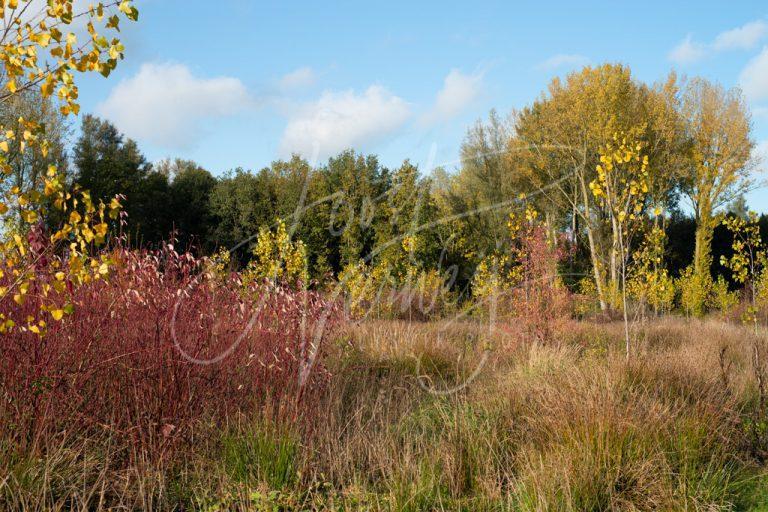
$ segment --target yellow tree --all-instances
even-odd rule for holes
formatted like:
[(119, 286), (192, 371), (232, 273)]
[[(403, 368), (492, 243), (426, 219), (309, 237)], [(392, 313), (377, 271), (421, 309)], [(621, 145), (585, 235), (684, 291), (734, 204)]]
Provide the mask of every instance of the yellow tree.
[(640, 302), (644, 309), (646, 305), (651, 306), (656, 314), (667, 311), (671, 308), (674, 302), (675, 294), (674, 280), (669, 274), (664, 261), (667, 236), (663, 227), (659, 224), (658, 219), (660, 215), (660, 210), (654, 220), (654, 224), (647, 230), (640, 246), (633, 254), (632, 276), (629, 283), (629, 287), (633, 296)]
[[(45, 331), (47, 315), (57, 321), (74, 307), (66, 300), (66, 293), (79, 285), (105, 276), (109, 269), (109, 260), (105, 255), (93, 256), (92, 247), (104, 242), (107, 235), (107, 215), (116, 216), (121, 205), (115, 200), (108, 206), (94, 203), (86, 191), (68, 187), (55, 166), (49, 166), (41, 189), (25, 190), (18, 186), (0, 187), (4, 191), (0, 199), (0, 216), (3, 226), (0, 236), (0, 303), (11, 299), (21, 306), (28, 300), (35, 300), (41, 314), (13, 318), (12, 314), (0, 313), (0, 333), (16, 328), (41, 334)], [(63, 115), (78, 114), (78, 92), (75, 75), (95, 71), (107, 77), (123, 56), (123, 47), (118, 38), (105, 35), (118, 33), (121, 19), (137, 20), (138, 12), (130, 0), (121, 0), (93, 4), (84, 10), (75, 11), (72, 0), (0, 0), (0, 56), (3, 90), (0, 94), (0, 102), (8, 102), (24, 91), (35, 90), (44, 98), (56, 97)], [(22, 153), (33, 148), (46, 157), (49, 145), (46, 139), (45, 124), (40, 120), (21, 117), (0, 128), (0, 179), (7, 180), (13, 169), (8, 160), (10, 148)], [(63, 221), (51, 230), (45, 230), (41, 220), (49, 216), (48, 207), (58, 210)], [(11, 229), (4, 216), (12, 209), (21, 221)], [(66, 260), (55, 257), (64, 247), (67, 253)]]
[(718, 221), (716, 213), (719, 208), (739, 195), (749, 186), (748, 176), (751, 169), (751, 154), (754, 144), (750, 137), (751, 124), (747, 105), (738, 89), (725, 90), (722, 86), (697, 77), (687, 85), (682, 96), (681, 112), (684, 119), (689, 148), (688, 156), (681, 181), (681, 188), (693, 207), (696, 223), (696, 233), (692, 277), (704, 291), (696, 299), (701, 304), (689, 304), (685, 306), (693, 311), (703, 312), (711, 277), (710, 272), (712, 235)]
[(758, 301), (766, 292), (765, 288), (768, 274), (766, 274), (768, 267), (768, 250), (760, 235), (758, 217), (755, 212), (749, 212), (747, 219), (737, 216), (729, 216), (724, 219), (723, 223), (733, 235), (732, 249), (733, 253), (729, 258), (722, 254), (719, 263), (733, 272), (733, 278), (737, 283), (746, 284), (750, 305), (742, 318), (745, 323), (752, 323), (757, 326)]
[(627, 296), (627, 268), (630, 256), (629, 251), (632, 239), (641, 225), (641, 216), (644, 210), (650, 187), (649, 156), (642, 154), (643, 144), (618, 133), (612, 142), (607, 144), (601, 149), (600, 162), (596, 167), (597, 177), (589, 185), (593, 195), (607, 210), (610, 222), (612, 246), (611, 257), (616, 259), (611, 263), (618, 271), (618, 282), (621, 294), (625, 333), (626, 355), (630, 357), (630, 341)]
[(308, 283), (308, 268), (305, 244), (300, 240), (292, 240), (283, 220), (277, 219), (275, 231), (266, 226), (261, 226), (253, 252), (254, 257), (243, 274), (246, 281), (251, 282), (257, 279), (267, 279), (277, 283), (304, 288)]
[(613, 142), (613, 134), (622, 133), (645, 144), (644, 151), (654, 163), (656, 172), (649, 191), (655, 202), (662, 204), (668, 200), (678, 173), (678, 156), (684, 139), (677, 109), (678, 88), (676, 76), (672, 75), (663, 83), (651, 87), (634, 79), (628, 67), (614, 64), (605, 64), (595, 67), (588, 67), (568, 75), (564, 80), (554, 79), (545, 94), (531, 106), (522, 110), (516, 119), (513, 136), (509, 143), (509, 154), (518, 177), (529, 193), (547, 197), (565, 220), (570, 220), (572, 233), (584, 236), (590, 254), (594, 281), (602, 309), (609, 308), (613, 299), (611, 291), (619, 279), (619, 272), (608, 212), (589, 190), (589, 185), (595, 178), (601, 147)]

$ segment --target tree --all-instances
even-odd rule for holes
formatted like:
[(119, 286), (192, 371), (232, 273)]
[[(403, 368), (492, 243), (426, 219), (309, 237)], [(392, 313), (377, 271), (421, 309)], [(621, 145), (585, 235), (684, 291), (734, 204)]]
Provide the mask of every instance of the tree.
[(611, 266), (617, 268), (619, 278), (617, 282), (621, 296), (625, 333), (626, 358), (630, 357), (630, 339), (628, 315), (627, 288), (628, 265), (632, 240), (641, 225), (641, 216), (645, 208), (646, 198), (649, 191), (649, 178), (648, 157), (642, 153), (643, 145), (626, 137), (616, 134), (612, 142), (605, 145), (600, 152), (600, 164), (596, 166), (597, 176), (589, 185), (593, 195), (608, 212), (611, 229)]
[(605, 64), (572, 73), (563, 81), (557, 78), (552, 81), (546, 94), (517, 116), (508, 154), (515, 161), (514, 166), (526, 192), (547, 198), (574, 235), (584, 234), (589, 251), (593, 275), (601, 307), (605, 310), (615, 299), (611, 293), (619, 279), (618, 260), (611, 233), (610, 212), (589, 192), (589, 185), (596, 177), (601, 147), (612, 141), (615, 134), (621, 133), (644, 144), (654, 173), (649, 178), (649, 194), (658, 201), (669, 201), (674, 178), (678, 175), (678, 156), (682, 141), (676, 106), (676, 78), (673, 74), (666, 82), (655, 87), (650, 87), (634, 80), (628, 67), (621, 65)]
[[(420, 177), (418, 168), (407, 160), (392, 173), (390, 185), (381, 204), (383, 222), (376, 224), (376, 259), (392, 262), (410, 260), (412, 264), (417, 260), (429, 259), (431, 263), (437, 263), (434, 259), (436, 244), (434, 237), (434, 228), (426, 229), (427, 225), (436, 219), (436, 208), (430, 193), (431, 182)], [(404, 254), (403, 241), (407, 236), (418, 242), (412, 248), (409, 254)]]
[[(211, 226), (210, 201), (211, 194), (216, 185), (216, 179), (207, 171), (193, 162), (185, 162), (183, 166), (178, 166), (172, 175), (169, 191), (170, 197), (171, 218), (174, 231), (178, 240), (183, 248), (190, 248), (196, 244), (200, 244), (202, 250), (209, 239)], [(161, 170), (156, 174), (163, 175)]]
[[(6, 159), (11, 174), (0, 185), (5, 193), (14, 187), (27, 192), (34, 190), (41, 193), (44, 191), (45, 179), (50, 166), (55, 166), (59, 175), (68, 176), (68, 157), (66, 147), (71, 128), (67, 119), (59, 110), (51, 98), (45, 98), (38, 90), (30, 89), (12, 96), (0, 104), (0, 126), (11, 126), (20, 118), (37, 120), (45, 129), (45, 137), (48, 143), (44, 156), (41, 147), (36, 145), (21, 150), (23, 139), (9, 141)], [(13, 208), (18, 215), (18, 207)]]
[[(5, 187), (0, 203), (0, 216), (6, 215), (12, 205), (21, 222), (13, 229), (3, 230), (0, 251), (5, 270), (0, 273), (0, 305), (11, 298), (20, 305), (32, 297), (41, 313), (49, 313), (54, 320), (60, 320), (72, 307), (67, 301), (65, 292), (107, 274), (109, 262), (91, 255), (92, 246), (103, 242), (107, 231), (105, 220), (106, 205), (93, 203), (89, 194), (76, 188), (70, 189), (54, 164), (46, 170), (42, 190), (25, 190), (18, 186)], [(42, 98), (49, 98), (55, 93), (60, 101), (60, 112), (64, 115), (79, 112), (78, 95), (75, 74), (97, 71), (107, 77), (123, 56), (123, 46), (118, 39), (107, 40), (104, 33), (118, 29), (122, 15), (135, 21), (139, 13), (129, 0), (93, 5), (84, 11), (73, 11), (73, 0), (50, 0), (44, 4), (33, 0), (8, 0), (0, 3), (0, 15), (5, 27), (0, 34), (0, 58), (6, 92), (0, 93), (0, 102), (7, 103), (24, 91), (38, 91)], [(12, 144), (18, 142), (19, 153), (35, 147), (45, 159), (52, 143), (46, 138), (46, 125), (40, 120), (20, 117), (0, 127), (0, 169), (6, 177), (14, 172), (8, 157)], [(18, 320), (19, 328), (40, 334), (45, 331), (45, 319), (26, 315)], [(78, 43), (76, 34), (68, 29), (74, 18), (85, 19), (88, 35), (85, 41)], [(42, 224), (51, 206), (62, 214), (62, 220), (48, 232)], [(0, 332), (17, 328), (17, 321), (0, 312)], [(65, 266), (60, 258), (54, 257), (65, 243), (69, 245)], [(120, 203), (114, 200), (110, 205), (110, 214), (116, 215)]]
[(269, 224), (274, 215), (269, 194), (259, 177), (242, 169), (237, 169), (232, 173), (228, 173), (218, 180), (210, 195), (210, 211), (213, 218), (213, 225), (210, 235), (214, 244), (221, 247), (233, 248), (242, 242), (247, 242), (256, 236), (261, 225)]
[(738, 283), (746, 285), (748, 294), (749, 306), (742, 319), (746, 323), (752, 323), (757, 328), (758, 301), (767, 297), (768, 274), (766, 274), (768, 267), (768, 248), (761, 238), (757, 214), (749, 211), (746, 218), (735, 216), (726, 216), (722, 222), (733, 235), (732, 248), (733, 252), (730, 257), (720, 256), (720, 264), (733, 272), (733, 279)]
[(74, 147), (73, 160), (76, 170), (75, 178), (78, 183), (90, 190), (93, 196), (98, 198), (114, 196), (116, 194), (132, 195), (141, 179), (147, 174), (149, 167), (134, 141), (125, 138), (111, 122), (86, 114), (82, 119), (81, 134)]
[[(684, 91), (681, 112), (684, 120), (689, 149), (685, 171), (681, 178), (681, 189), (692, 205), (696, 223), (696, 233), (693, 266), (693, 277), (705, 285), (711, 282), (711, 243), (714, 229), (718, 222), (716, 215), (717, 210), (739, 196), (749, 185), (749, 172), (751, 168), (751, 152), (754, 146), (750, 136), (751, 124), (747, 105), (738, 89), (725, 90), (722, 86), (697, 77), (689, 83)], [(695, 311), (704, 309), (694, 305)], [(707, 297), (703, 296), (699, 299), (705, 301)]]
[(135, 141), (125, 138), (111, 122), (86, 114), (82, 120), (81, 134), (75, 145), (73, 162), (76, 169), (75, 180), (82, 187), (89, 190), (95, 200), (106, 200), (117, 195), (125, 196), (125, 210), (128, 215), (129, 232), (135, 244), (159, 242), (170, 234), (171, 231), (168, 176), (155, 172), (140, 151)]
[(365, 156), (350, 150), (329, 159), (328, 163), (321, 171), (326, 177), (328, 187), (334, 194), (331, 204), (329, 231), (334, 238), (331, 264), (337, 270), (346, 265), (355, 264), (362, 258), (370, 258), (374, 249), (376, 238), (376, 226), (385, 221), (383, 204), (390, 185), (390, 172), (381, 166), (375, 156)]
[(633, 262), (631, 280), (628, 284), (633, 296), (639, 301), (644, 310), (647, 305), (651, 306), (655, 314), (669, 311), (675, 300), (675, 289), (674, 282), (666, 266), (665, 253), (668, 239), (663, 227), (655, 222), (645, 233), (643, 240), (639, 248), (632, 254)]
[[(263, 225), (271, 226), (277, 218), (284, 220), (290, 236), (304, 241), (312, 277), (320, 278), (330, 270), (328, 263), (329, 255), (338, 244), (329, 234), (331, 200), (326, 198), (329, 192), (326, 176), (321, 172), (313, 168), (303, 159), (295, 155), (288, 161), (279, 160), (255, 173), (238, 170), (219, 179), (210, 194), (210, 213), (212, 217), (212, 226), (208, 236), (214, 245), (232, 248), (239, 244), (250, 245)], [(248, 255), (245, 250), (242, 257), (247, 259)]]
[(483, 254), (493, 250), (505, 239), (507, 218), (511, 210), (510, 199), (517, 197), (521, 190), (510, 160), (507, 155), (509, 140), (513, 133), (513, 117), (502, 118), (495, 111), (491, 111), (487, 122), (478, 121), (469, 129), (461, 147), (461, 168), (450, 191), (449, 201), (453, 204), (454, 213), (475, 212), (467, 218), (464, 227), (473, 242), (472, 252)]

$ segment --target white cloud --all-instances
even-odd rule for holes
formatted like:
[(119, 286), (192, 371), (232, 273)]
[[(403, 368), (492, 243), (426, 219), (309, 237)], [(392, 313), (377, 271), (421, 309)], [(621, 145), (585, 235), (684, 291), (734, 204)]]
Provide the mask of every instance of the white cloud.
[(762, 20), (757, 20), (746, 24), (741, 27), (726, 31), (719, 34), (712, 45), (715, 50), (742, 49), (749, 49), (753, 47), (768, 34), (768, 24)]
[(310, 67), (301, 67), (283, 76), (279, 83), (281, 90), (288, 90), (311, 86), (315, 83), (316, 77), (314, 70)]
[(752, 101), (757, 101), (768, 98), (768, 45), (762, 49), (761, 53), (748, 62), (746, 66), (742, 71), (739, 78), (739, 82), (742, 89), (747, 98)]
[(194, 76), (185, 65), (168, 63), (161, 64), (145, 63), (136, 75), (119, 83), (112, 91), (107, 99), (97, 107), (97, 112), (112, 121), (130, 137), (168, 148), (186, 148), (194, 146), (205, 132), (204, 122), (209, 119), (232, 115), (251, 103), (248, 92), (239, 79), (229, 77), (199, 78)]
[(589, 59), (583, 55), (573, 54), (557, 54), (539, 63), (536, 67), (541, 70), (549, 71), (563, 67), (578, 67), (586, 65), (589, 63)]
[(705, 45), (694, 42), (690, 33), (686, 38), (671, 51), (668, 57), (671, 61), (684, 64), (697, 61), (703, 58), (707, 53)]
[(360, 95), (351, 90), (338, 92), (330, 91), (324, 92), (317, 101), (304, 105), (290, 118), (283, 134), (281, 144), (281, 151), (286, 154), (295, 152), (312, 158), (316, 146), (319, 158), (331, 155), (348, 148), (359, 148), (381, 140), (403, 125), (410, 116), (410, 108), (404, 100), (392, 94), (382, 86), (372, 85)]
[(756, 20), (745, 24), (739, 27), (719, 33), (711, 44), (695, 42), (690, 34), (668, 54), (669, 60), (682, 64), (692, 63), (700, 60), (710, 54), (730, 50), (747, 50), (752, 48), (768, 35), (768, 23), (762, 20)]
[(443, 86), (437, 93), (435, 103), (431, 110), (425, 115), (423, 121), (427, 123), (431, 123), (448, 120), (458, 114), (475, 100), (478, 96), (482, 87), (483, 73), (479, 72), (467, 75), (462, 73), (457, 69), (452, 69), (445, 78)]

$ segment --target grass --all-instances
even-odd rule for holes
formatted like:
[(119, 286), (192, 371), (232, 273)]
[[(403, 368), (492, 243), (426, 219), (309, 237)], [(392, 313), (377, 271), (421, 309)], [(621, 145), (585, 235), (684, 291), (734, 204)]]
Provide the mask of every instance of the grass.
[(468, 511), (737, 510), (768, 510), (768, 477), (765, 466), (765, 417), (759, 406), (751, 347), (768, 341), (747, 329), (714, 321), (690, 321), (668, 317), (635, 326), (636, 358), (625, 362), (620, 324), (576, 322), (567, 325), (549, 344), (521, 344), (503, 328), (490, 335), (482, 325), (372, 321), (346, 327), (328, 349), (326, 364), (331, 376), (317, 406), (322, 413), (311, 423), (276, 421), (274, 415), (242, 415), (198, 424), (188, 449), (163, 460), (126, 455), (127, 446), (102, 438), (78, 438), (75, 431), (52, 438), (34, 454), (17, 453), (12, 446), (0, 443), (0, 508), (12, 510), (126, 509), (185, 510), (464, 510)]

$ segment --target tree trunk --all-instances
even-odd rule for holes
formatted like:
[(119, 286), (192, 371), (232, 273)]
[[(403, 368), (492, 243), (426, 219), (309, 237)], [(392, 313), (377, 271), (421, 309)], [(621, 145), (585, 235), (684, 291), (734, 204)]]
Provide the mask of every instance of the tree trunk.
[(587, 236), (595, 281), (597, 293), (601, 311), (606, 311), (608, 308), (608, 303), (606, 299), (606, 290), (604, 274), (595, 237), (593, 226), (590, 217), (589, 198), (590, 196), (583, 175), (579, 175), (578, 178), (581, 192), (584, 211), (583, 213), (585, 229)]
[(711, 254), (711, 245), (715, 224), (712, 215), (712, 208), (708, 201), (700, 202), (698, 206), (695, 238), (694, 269), (697, 276), (710, 276)]
[(596, 288), (601, 310), (605, 312), (608, 308), (608, 304), (605, 295), (605, 281), (598, 255), (593, 231), (589, 225), (589, 223), (587, 223), (586, 229), (595, 282), (596, 284)]

